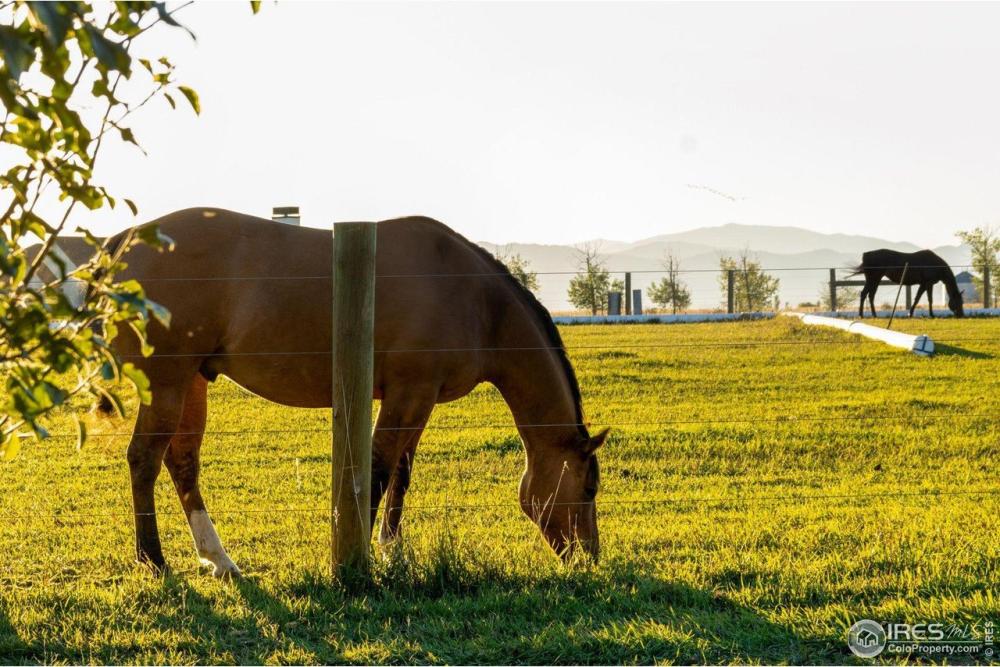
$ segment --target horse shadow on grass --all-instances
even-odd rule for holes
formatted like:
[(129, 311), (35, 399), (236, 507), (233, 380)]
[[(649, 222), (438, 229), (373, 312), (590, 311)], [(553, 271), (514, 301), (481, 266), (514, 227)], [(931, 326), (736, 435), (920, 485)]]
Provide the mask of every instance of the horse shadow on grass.
[(220, 603), (197, 592), (180, 577), (164, 583), (183, 602), (183, 610), (158, 619), (164, 628), (184, 631), (191, 641), (176, 648), (186, 653), (235, 663), (304, 662), (456, 663), (475, 664), (557, 664), (773, 662), (828, 662), (831, 656), (828, 644), (804, 639), (719, 592), (703, 590), (625, 567), (616, 567), (613, 573), (585, 570), (532, 579), (505, 574), (485, 577), (458, 569), (413, 581), (383, 581), (350, 591), (328, 577), (307, 573), (281, 584), (279, 596), (248, 578), (231, 583), (237, 608), (226, 614), (219, 612)]
[[(460, 559), (439, 558), (410, 571), (405, 568), (382, 570), (372, 582), (349, 589), (328, 576), (311, 570), (272, 579), (267, 575), (220, 583), (201, 574), (164, 574), (159, 587), (143, 592), (144, 599), (130, 602), (139, 615), (104, 610), (121, 637), (134, 637), (133, 642), (93, 645), (51, 636), (26, 642), (0, 604), (0, 663), (45, 662), (62, 659), (74, 662), (205, 662), (238, 664), (309, 663), (613, 664), (618, 663), (817, 663), (850, 660), (845, 647), (832, 647), (829, 641), (805, 638), (730, 596), (747, 583), (741, 574), (708, 581), (704, 589), (621, 562), (598, 568), (557, 568), (545, 574), (514, 574), (510, 569), (465, 563)], [(87, 608), (100, 613), (100, 601), (92, 601)]]
[(167, 574), (163, 581), (164, 594), (176, 601), (169, 611), (161, 611), (153, 622), (162, 629), (171, 632), (181, 631), (187, 638), (177, 644), (176, 649), (191, 656), (212, 656), (214, 662), (228, 662), (236, 664), (269, 664), (275, 662), (317, 662), (330, 652), (322, 635), (314, 636), (298, 627), (298, 616), (283, 602), (263, 589), (251, 578), (214, 582), (209, 586), (218, 586), (218, 595), (207, 595), (191, 585), (190, 577)]
[(0, 664), (12, 664), (23, 660), (31, 655), (31, 647), (23, 641), (10, 620), (8, 611), (4, 603), (0, 603)]

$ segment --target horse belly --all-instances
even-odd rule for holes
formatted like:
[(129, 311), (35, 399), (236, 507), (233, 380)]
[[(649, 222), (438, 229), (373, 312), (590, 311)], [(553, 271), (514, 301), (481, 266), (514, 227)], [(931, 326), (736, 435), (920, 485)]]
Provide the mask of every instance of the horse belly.
[(332, 404), (331, 380), (332, 374), (330, 354), (293, 353), (266, 356), (233, 358), (220, 365), (218, 372), (254, 394), (273, 402), (292, 407), (317, 408), (329, 408)]

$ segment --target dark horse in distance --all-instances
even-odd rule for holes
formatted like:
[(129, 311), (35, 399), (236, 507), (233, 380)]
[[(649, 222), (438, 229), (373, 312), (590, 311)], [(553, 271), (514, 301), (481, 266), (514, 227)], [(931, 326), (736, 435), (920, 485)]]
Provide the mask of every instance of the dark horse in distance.
[[(554, 323), (542, 305), (493, 256), (437, 221), (416, 217), (381, 222), (377, 225), (374, 398), (382, 401), (374, 430), (371, 517), (385, 498), (380, 539), (396, 539), (417, 443), (435, 405), (463, 397), (484, 381), (495, 385), (510, 408), (527, 452), (519, 503), (555, 551), (566, 557), (576, 545), (595, 558), (599, 547), (595, 499), (600, 481), (596, 452), (608, 433), (590, 434), (584, 420), (579, 386)], [(141, 245), (127, 253), (125, 277), (140, 280), (150, 298), (170, 309), (171, 327), (150, 324), (149, 337), (155, 353), (144, 358), (135, 337), (125, 333), (115, 341), (119, 353), (144, 371), (151, 383), (152, 403), (140, 406), (128, 451), (139, 561), (164, 568), (154, 500), (154, 484), (164, 463), (174, 483), (201, 558), (213, 565), (216, 576), (240, 574), (216, 533), (199, 486), (200, 451), (206, 423), (208, 384), (222, 374), (262, 397), (284, 405), (330, 409), (333, 399), (330, 358), (332, 323), (332, 234), (328, 231), (290, 226), (218, 209), (190, 209), (170, 214), (155, 222), (176, 243), (173, 252), (159, 252)]]
[(861, 266), (855, 267), (853, 275), (864, 273), (865, 283), (860, 296), (860, 318), (864, 317), (865, 298), (868, 298), (872, 315), (875, 316), (874, 296), (883, 277), (896, 284), (917, 285), (918, 289), (909, 311), (911, 318), (922, 295), (926, 292), (930, 316), (933, 317), (933, 285), (943, 281), (948, 294), (948, 307), (955, 316), (964, 317), (962, 292), (958, 288), (955, 276), (948, 264), (937, 254), (929, 250), (907, 253), (886, 249), (879, 249), (863, 253)]

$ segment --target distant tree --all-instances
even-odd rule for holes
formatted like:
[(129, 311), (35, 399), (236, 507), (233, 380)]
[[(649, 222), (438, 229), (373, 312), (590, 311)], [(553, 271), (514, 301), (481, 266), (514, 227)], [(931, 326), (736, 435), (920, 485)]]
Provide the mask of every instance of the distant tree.
[(670, 308), (672, 313), (676, 314), (678, 310), (682, 310), (690, 306), (691, 298), (689, 288), (679, 279), (680, 263), (669, 250), (663, 261), (663, 267), (666, 271), (666, 275), (648, 288), (648, 293), (653, 302), (662, 308)]
[(761, 310), (777, 304), (779, 285), (779, 279), (768, 274), (763, 271), (758, 260), (752, 256), (748, 249), (744, 249), (737, 257), (721, 256), (720, 261), (720, 272), (719, 283), (723, 298), (723, 304), (728, 302), (728, 270), (735, 270), (734, 300), (735, 310), (739, 312), (752, 312)]
[(539, 288), (537, 273), (530, 271), (530, 262), (519, 254), (514, 252), (508, 245), (497, 249), (495, 256), (522, 285), (532, 292), (537, 292)]
[[(991, 277), (992, 294), (996, 297), (1000, 283), (1000, 263), (997, 256), (1000, 251), (1000, 235), (993, 227), (978, 227), (969, 231), (960, 231), (956, 234), (962, 242), (969, 246), (971, 251), (973, 269), (978, 275), (974, 276), (973, 281), (980, 293), (983, 294), (983, 276), (987, 266)], [(991, 308), (993, 304), (983, 304)]]
[[(860, 290), (852, 287), (836, 287), (836, 295), (838, 308), (842, 308), (846, 305), (851, 304), (856, 304), (860, 296)], [(820, 284), (819, 293), (819, 306), (823, 309), (828, 310), (832, 310), (832, 306), (830, 298), (829, 282), (824, 282)]]
[(607, 307), (607, 294), (612, 283), (598, 244), (589, 243), (577, 248), (575, 252), (578, 272), (570, 281), (568, 292), (568, 299), (573, 306), (579, 309), (586, 309), (591, 311), (592, 315), (605, 312)]

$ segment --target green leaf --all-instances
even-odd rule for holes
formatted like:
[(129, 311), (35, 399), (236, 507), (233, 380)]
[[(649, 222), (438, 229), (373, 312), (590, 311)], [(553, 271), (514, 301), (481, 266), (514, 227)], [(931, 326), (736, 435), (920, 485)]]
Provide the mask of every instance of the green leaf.
[(69, 3), (53, 2), (34, 2), (26, 4), (29, 9), (46, 27), (45, 34), (46, 39), (54, 46), (62, 44), (68, 31), (72, 25), (72, 17), (70, 13)]
[(189, 87), (181, 85), (177, 87), (180, 91), (187, 99), (195, 113), (200, 115), (201, 109), (199, 97), (196, 91)]
[(3, 53), (5, 63), (13, 79), (18, 80), (23, 72), (27, 71), (35, 60), (35, 49), (25, 37), (14, 28), (8, 25), (0, 25), (0, 49)]
[(119, 43), (108, 39), (99, 29), (88, 23), (83, 26), (89, 38), (95, 56), (104, 67), (110, 70), (115, 70), (129, 75), (131, 64), (131, 58), (125, 48)]
[(123, 198), (123, 200), (131, 211), (134, 217), (138, 215), (138, 209), (136, 205), (132, 200), (127, 198)]
[(144, 243), (152, 247), (161, 249), (163, 248), (172, 251), (175, 245), (173, 239), (160, 231), (159, 226), (153, 223), (148, 223), (137, 228), (137, 237)]
[(192, 39), (196, 41), (196, 35), (189, 29), (176, 21), (171, 14), (166, 8), (165, 3), (161, 2), (156, 2), (156, 8), (160, 18), (162, 20), (169, 25), (184, 29)]
[(261, 6), (261, 0), (250, 0), (250, 2), (252, 13), (256, 15), (259, 11)]
[(165, 98), (170, 105), (172, 109), (176, 109), (176, 103), (172, 96), (165, 92), (163, 94)]
[(137, 391), (140, 402), (144, 405), (149, 405), (152, 399), (152, 395), (150, 387), (150, 383), (146, 375), (131, 362), (127, 362), (122, 366), (121, 371), (122, 375), (132, 383)]
[(136, 139), (131, 129), (126, 127), (117, 127), (118, 130), (121, 136), (121, 139), (138, 147), (142, 150), (141, 146)]
[(15, 434), (8, 439), (2, 450), (2, 456), (5, 461), (11, 461), (18, 456), (21, 449), (21, 444), (22, 438), (17, 434)]
[(171, 319), (170, 311), (165, 307), (158, 303), (147, 298), (146, 303), (147, 307), (155, 319), (161, 323), (164, 327), (169, 328)]

